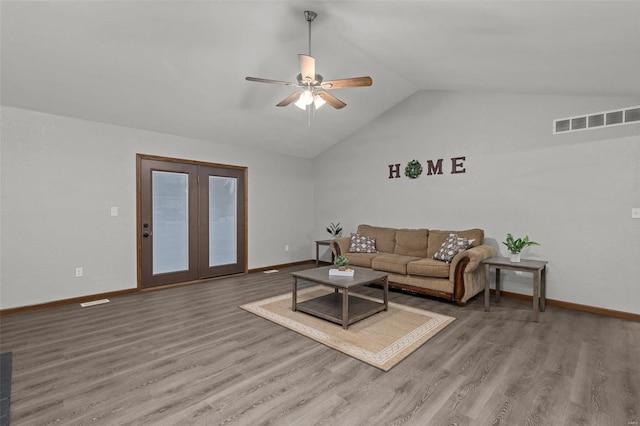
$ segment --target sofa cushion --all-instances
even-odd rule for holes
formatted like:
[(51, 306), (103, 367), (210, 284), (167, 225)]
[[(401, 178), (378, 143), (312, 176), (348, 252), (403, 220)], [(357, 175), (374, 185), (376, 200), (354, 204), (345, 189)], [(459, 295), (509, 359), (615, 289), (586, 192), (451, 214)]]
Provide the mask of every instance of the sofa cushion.
[(412, 256), (406, 256), (394, 254), (381, 254), (373, 258), (371, 265), (373, 269), (376, 270), (400, 274), (407, 275), (407, 264), (410, 262), (415, 261), (420, 259), (420, 257)]
[(396, 229), (393, 228), (377, 227), (364, 224), (358, 225), (357, 234), (371, 237), (376, 239), (376, 248), (379, 252), (390, 253), (394, 253), (395, 243), (395, 239)]
[(474, 240), (472, 240), (461, 237), (453, 233), (442, 243), (441, 247), (433, 256), (434, 259), (442, 261), (449, 263), (458, 253), (465, 250), (470, 247)]
[(437, 260), (429, 258), (424, 258), (419, 260), (413, 261), (407, 264), (407, 273), (411, 275), (442, 278), (448, 278), (450, 274), (450, 264)]
[(427, 245), (428, 229), (397, 229), (395, 237), (396, 243), (394, 251), (394, 254), (423, 257), (427, 257)]
[(454, 233), (461, 237), (475, 240), (470, 247), (474, 247), (483, 244), (484, 234), (484, 230), (475, 228), (461, 231), (450, 231), (430, 230), (428, 236), (427, 258), (432, 258), (435, 253), (439, 250), (442, 244), (451, 233)]
[(349, 252), (354, 253), (376, 253), (376, 239), (374, 238), (352, 233), (351, 232)]
[(345, 253), (344, 255), (349, 261), (350, 266), (359, 266), (368, 268), (372, 268), (372, 259), (381, 254), (377, 253)]

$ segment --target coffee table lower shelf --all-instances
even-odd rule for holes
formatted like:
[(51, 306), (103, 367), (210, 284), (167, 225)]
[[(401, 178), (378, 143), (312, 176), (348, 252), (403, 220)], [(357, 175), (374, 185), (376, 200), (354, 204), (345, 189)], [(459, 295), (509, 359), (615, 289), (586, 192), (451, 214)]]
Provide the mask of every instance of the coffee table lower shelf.
[[(296, 310), (345, 326), (342, 315), (343, 303), (343, 295), (337, 291), (326, 295), (302, 302), (296, 304)], [(385, 310), (385, 304), (376, 302), (352, 295), (348, 295), (348, 321), (346, 325), (349, 325), (381, 311)]]

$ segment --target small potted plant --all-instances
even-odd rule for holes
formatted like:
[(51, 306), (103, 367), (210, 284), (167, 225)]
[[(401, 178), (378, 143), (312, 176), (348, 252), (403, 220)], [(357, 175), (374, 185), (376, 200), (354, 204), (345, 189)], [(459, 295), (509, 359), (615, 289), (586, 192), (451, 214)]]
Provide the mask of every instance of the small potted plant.
[(514, 239), (513, 234), (507, 233), (506, 239), (503, 243), (508, 249), (510, 253), (510, 262), (520, 262), (520, 254), (523, 248), (534, 245), (541, 245), (534, 241), (529, 240), (528, 236), (521, 238)]
[(349, 260), (344, 256), (340, 255), (335, 258), (334, 263), (338, 268), (338, 270), (343, 271), (345, 271), (349, 265)]
[(334, 260), (334, 264), (338, 269), (333, 268), (329, 270), (329, 276), (340, 276), (353, 277), (355, 272), (352, 268), (348, 268), (349, 264), (349, 260), (343, 255), (338, 255)]
[(336, 238), (340, 237), (342, 230), (342, 226), (341, 228), (340, 223), (335, 224), (331, 223), (329, 227), (326, 228), (326, 231), (334, 237), (332, 238)]

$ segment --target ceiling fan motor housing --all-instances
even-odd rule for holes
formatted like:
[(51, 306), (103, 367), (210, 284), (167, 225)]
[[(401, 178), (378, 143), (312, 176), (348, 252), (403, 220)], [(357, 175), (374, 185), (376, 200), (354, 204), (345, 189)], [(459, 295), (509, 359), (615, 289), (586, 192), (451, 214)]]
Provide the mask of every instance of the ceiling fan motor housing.
[[(312, 86), (320, 86), (323, 80), (323, 76), (319, 74), (315, 74), (315, 81), (310, 84)], [(302, 75), (303, 74), (298, 74), (296, 78), (300, 86), (303, 86), (308, 85), (307, 81), (303, 80)]]

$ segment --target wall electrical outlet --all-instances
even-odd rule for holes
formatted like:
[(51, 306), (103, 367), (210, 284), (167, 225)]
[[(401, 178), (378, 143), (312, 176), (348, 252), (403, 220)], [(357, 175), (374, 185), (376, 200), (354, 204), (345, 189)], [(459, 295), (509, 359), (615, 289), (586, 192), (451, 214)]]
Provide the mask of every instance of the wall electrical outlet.
[(83, 269), (82, 267), (79, 267), (75, 268), (75, 276), (78, 277), (82, 277), (83, 275)]
[(285, 245), (285, 251), (288, 252), (289, 250), (289, 245)]
[(640, 219), (640, 208), (632, 208), (632, 212), (631, 217), (636, 219)]

